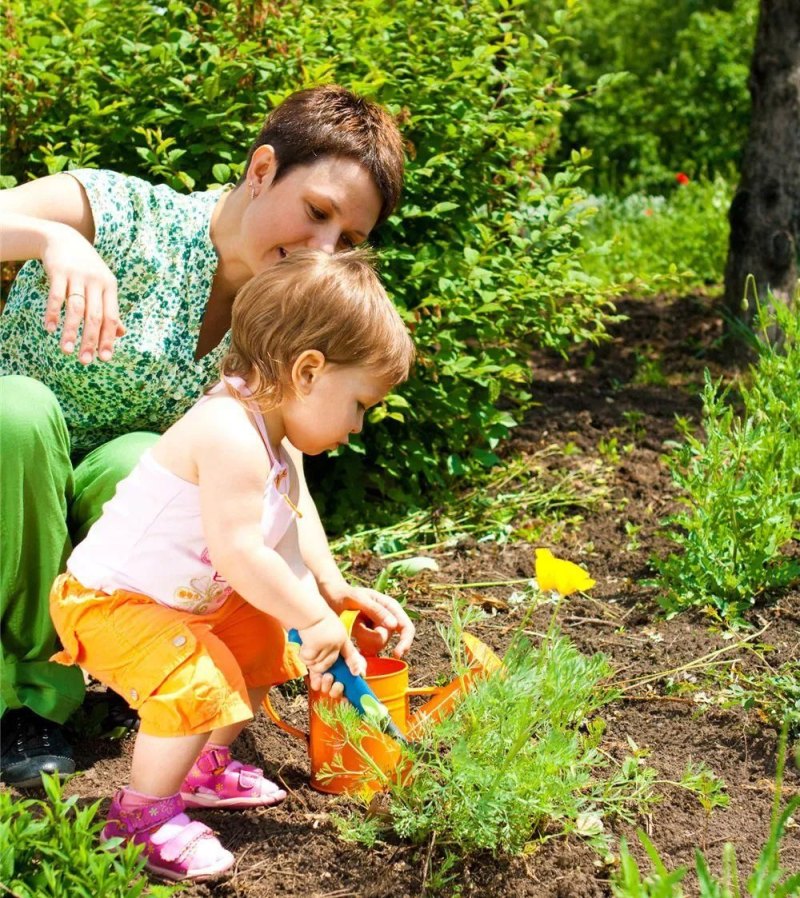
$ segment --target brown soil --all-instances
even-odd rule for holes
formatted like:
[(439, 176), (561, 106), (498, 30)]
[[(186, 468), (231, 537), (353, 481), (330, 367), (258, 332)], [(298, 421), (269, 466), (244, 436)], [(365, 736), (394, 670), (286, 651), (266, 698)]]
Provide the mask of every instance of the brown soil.
[[(537, 542), (588, 568), (598, 582), (590, 598), (571, 600), (561, 608), (560, 624), (583, 652), (606, 652), (621, 679), (668, 670), (728, 644), (720, 627), (700, 613), (662, 619), (652, 591), (641, 583), (651, 572), (647, 558), (664, 547), (655, 534), (658, 521), (673, 507), (674, 491), (660, 457), (668, 440), (676, 438), (675, 415), (696, 420), (699, 410), (697, 392), (705, 366), (718, 375), (733, 374), (718, 346), (722, 325), (714, 302), (704, 297), (623, 301), (619, 309), (630, 318), (614, 328), (612, 342), (598, 349), (579, 348), (567, 361), (540, 353), (533, 358), (534, 394), (539, 403), (517, 432), (508, 453), (535, 456), (544, 446), (574, 444), (581, 452), (556, 458), (554, 465), (575, 465), (576, 477), (592, 459), (602, 462), (610, 488), (604, 503), (557, 529), (545, 528)], [(604, 748), (619, 757), (630, 751), (630, 741), (650, 752), (647, 761), (666, 780), (678, 780), (688, 761), (704, 761), (726, 782), (730, 805), (708, 818), (697, 800), (679, 788), (661, 787), (662, 801), (639, 825), (647, 830), (668, 866), (692, 865), (695, 848), (703, 847), (713, 870), (719, 873), (724, 842), (735, 842), (742, 879), (747, 876), (767, 835), (774, 790), (776, 733), (760, 713), (699, 702), (692, 694), (666, 697), (658, 682), (608, 706)], [(233, 877), (222, 883), (195, 885), (184, 894), (217, 898), (283, 896), (398, 898), (426, 894), (420, 878), (426, 851), (398, 843), (367, 849), (340, 842), (329, 816), (336, 802), (309, 789), (307, 760), (302, 745), (260, 717), (240, 739), (237, 752), (244, 761), (257, 762), (289, 789), (289, 799), (277, 810), (201, 813), (239, 858)], [(610, 895), (610, 867), (580, 840), (551, 839), (523, 858), (471, 858), (457, 876), (462, 895), (490, 898), (591, 898)], [(441, 569), (434, 582), (465, 583), (532, 576), (532, 543), (469, 543), (435, 554)], [(415, 683), (433, 682), (443, 666), (443, 651), (433, 624), (444, 617), (445, 591), (431, 589), (431, 577), (413, 582), (410, 602), (419, 610), (418, 635), (409, 659)], [(131, 741), (120, 743), (94, 742), (81, 746), (79, 764), (84, 773), (68, 787), (86, 799), (106, 796), (126, 779)], [(762, 640), (773, 645), (776, 664), (800, 655), (800, 592), (795, 591), (753, 614), (753, 626), (767, 627)], [(478, 636), (502, 653), (512, 613), (504, 602), (513, 587), (504, 586), (469, 593), (498, 612), (478, 628)], [(785, 867), (800, 870), (800, 829), (790, 829), (782, 850)], [(789, 764), (784, 787), (786, 796), (800, 793), (800, 774)], [(381, 566), (375, 559), (359, 558), (354, 572), (371, 578)], [(532, 630), (546, 625), (549, 607), (531, 621)], [(635, 827), (620, 826), (617, 833), (636, 843)], [(688, 896), (698, 892), (691, 874), (684, 883)], [(284, 708), (299, 701), (281, 697)]]

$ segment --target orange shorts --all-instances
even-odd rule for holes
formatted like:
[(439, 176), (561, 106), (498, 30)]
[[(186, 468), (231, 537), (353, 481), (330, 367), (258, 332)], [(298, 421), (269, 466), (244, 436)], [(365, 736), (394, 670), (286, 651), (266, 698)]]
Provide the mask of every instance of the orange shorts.
[(273, 686), (306, 673), (294, 646), (290, 648), (281, 625), (233, 592), (218, 611), (203, 616), (166, 607), (141, 594), (120, 590), (108, 594), (87, 588), (69, 574), (61, 574), (54, 583), (50, 597), (51, 616), (64, 648), (50, 659), (66, 665), (77, 664), (118, 693), (140, 714), (142, 733), (167, 737), (204, 733), (253, 718), (247, 689)]

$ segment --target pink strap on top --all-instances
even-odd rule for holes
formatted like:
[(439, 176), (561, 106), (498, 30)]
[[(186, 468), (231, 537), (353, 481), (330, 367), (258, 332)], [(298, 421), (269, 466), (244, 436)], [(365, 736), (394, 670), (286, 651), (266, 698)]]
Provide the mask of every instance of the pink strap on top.
[[(247, 409), (254, 421), (263, 441), (272, 464), (284, 468), (284, 464), (273, 450), (266, 429), (263, 416), (254, 404), (247, 402)], [(222, 375), (219, 384), (213, 388), (207, 395), (211, 394), (227, 386), (239, 393), (246, 399), (253, 395), (244, 380), (240, 376), (226, 377)], [(276, 489), (279, 481), (276, 479)]]

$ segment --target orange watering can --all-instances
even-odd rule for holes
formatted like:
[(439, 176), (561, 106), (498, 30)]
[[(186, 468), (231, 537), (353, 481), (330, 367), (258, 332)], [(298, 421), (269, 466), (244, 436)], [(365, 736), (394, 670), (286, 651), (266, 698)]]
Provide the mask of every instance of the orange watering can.
[[(273, 707), (267, 694), (263, 704), (266, 713), (280, 728), (308, 745), (311, 774), (310, 785), (318, 791), (336, 794), (365, 790), (375, 792), (383, 788), (377, 775), (397, 770), (401, 754), (399, 741), (373, 727), (360, 742), (359, 748), (343, 741), (341, 735), (323, 720), (319, 710), (325, 706), (332, 708), (343, 699), (333, 700), (316, 691), (309, 690), (309, 731), (305, 732), (283, 721)], [(502, 663), (493, 652), (478, 639), (468, 634), (464, 634), (466, 649), (473, 665), (468, 671), (445, 686), (409, 687), (409, 666), (402, 660), (385, 657), (367, 657), (366, 684), (389, 713), (391, 726), (412, 740), (427, 723), (434, 723), (450, 713), (476, 677), (500, 667)], [(432, 699), (411, 715), (409, 697), (430, 694)], [(374, 773), (376, 778), (369, 780), (369, 773)]]

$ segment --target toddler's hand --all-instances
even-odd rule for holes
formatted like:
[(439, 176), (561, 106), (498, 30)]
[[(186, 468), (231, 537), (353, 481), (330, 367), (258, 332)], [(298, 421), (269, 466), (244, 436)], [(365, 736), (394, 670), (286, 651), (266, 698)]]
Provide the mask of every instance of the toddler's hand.
[(322, 583), (320, 587), (324, 597), (328, 603), (337, 613), (345, 609), (353, 609), (361, 612), (353, 628), (353, 637), (359, 647), (365, 654), (372, 655), (376, 654), (384, 648), (391, 636), (397, 636), (397, 641), (393, 649), (394, 657), (399, 658), (406, 654), (414, 639), (415, 629), (405, 610), (395, 599), (369, 588), (354, 586), (342, 580), (332, 584)]
[(342, 646), (348, 639), (347, 631), (338, 617), (332, 613), (328, 613), (314, 624), (299, 630), (301, 641), (300, 656), (310, 673), (322, 674), (334, 663), (340, 652)]
[[(311, 688), (335, 699), (340, 698), (344, 693), (344, 685), (338, 680), (334, 680), (332, 673), (325, 673), (321, 675), (309, 673), (309, 679)], [(355, 647), (349, 639), (342, 647), (341, 655), (351, 673), (355, 676), (366, 676), (367, 664), (366, 660)]]
[[(336, 615), (330, 613), (313, 625), (298, 631), (302, 641), (300, 656), (309, 671), (309, 684), (311, 689), (328, 691), (332, 689), (332, 681), (330, 677), (322, 677), (334, 663), (340, 653), (351, 673), (358, 676), (366, 673), (366, 661), (349, 639), (345, 627)], [(340, 693), (340, 689), (333, 687), (334, 698)]]

